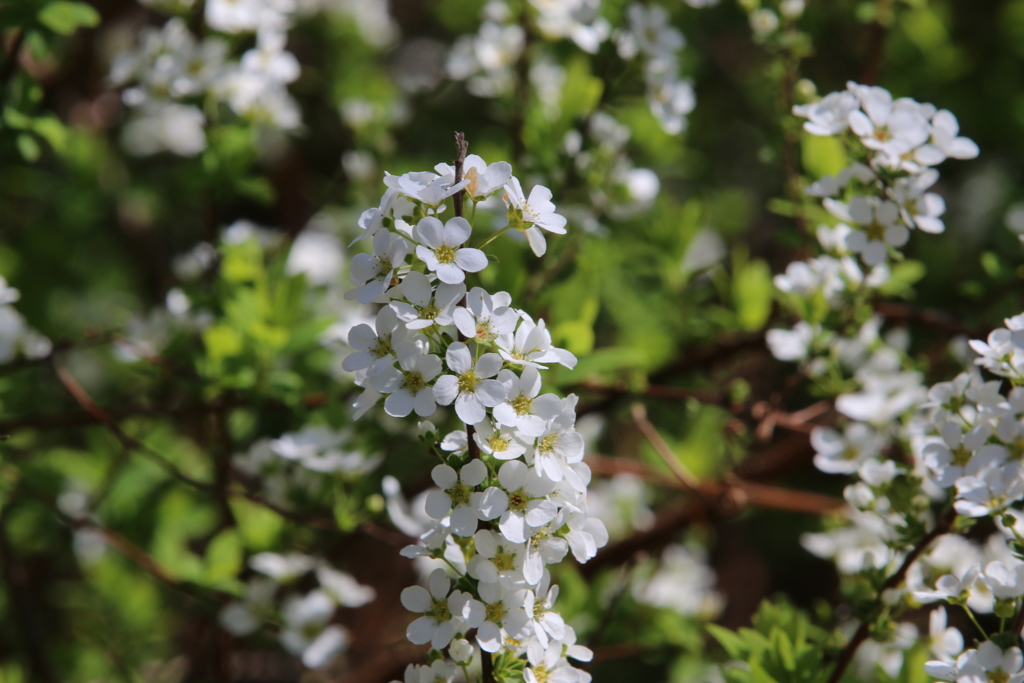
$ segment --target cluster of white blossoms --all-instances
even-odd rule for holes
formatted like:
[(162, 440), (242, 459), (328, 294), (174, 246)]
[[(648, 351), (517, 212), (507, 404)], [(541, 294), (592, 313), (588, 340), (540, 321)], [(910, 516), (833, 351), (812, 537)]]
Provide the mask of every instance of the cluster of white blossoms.
[[(443, 559), (446, 564), (431, 571), (426, 585), (403, 590), (402, 603), (418, 616), (407, 629), (408, 640), (446, 651), (454, 664), (432, 662), (430, 679), (446, 680), (474, 654), (464, 637), (474, 628), (476, 644), (494, 660), (495, 671), (525, 656), (525, 680), (590, 681), (589, 675), (571, 666), (566, 658), (588, 661), (591, 651), (575, 644), (575, 634), (552, 607), (558, 593), (546, 565), (559, 562), (570, 552), (583, 563), (608, 541), (604, 524), (588, 515), (586, 494), (591, 472), (584, 462), (584, 438), (574, 429), (576, 396), (561, 397), (542, 391), (541, 373), (551, 362), (574, 368), (577, 359), (554, 345), (544, 322), (513, 306), (509, 293), (467, 287), (466, 278), (490, 264), (482, 248), (507, 229), (523, 231), (536, 255), (545, 253), (544, 232), (565, 233), (565, 219), (556, 212), (549, 189), (537, 185), (526, 194), (506, 161), (487, 165), (479, 156), (468, 156), (457, 183), (455, 167), (440, 163), (433, 171), (385, 177), (387, 188), (379, 207), (364, 212), (359, 222), (373, 250), (352, 258), (350, 298), (383, 305), (373, 325), (356, 325), (348, 338), (354, 351), (343, 363), (365, 390), (355, 405), (360, 416), (384, 397), (384, 411), (393, 417), (431, 417), (439, 406), (451, 406), (465, 427), (440, 438), (428, 421), (420, 426), (439, 461), (430, 474), (437, 487), (425, 497), (424, 508), (431, 521), (419, 543), (403, 549), (405, 557)], [(499, 195), (506, 205), (507, 226), (470, 247), (473, 225), (465, 217), (449, 214), (449, 204), (464, 200), (468, 216), (475, 216), (475, 204)], [(412, 681), (422, 673), (414, 665), (406, 675)]]
[[(884, 89), (850, 83), (845, 91), (830, 94), (819, 102), (793, 108), (812, 135), (843, 136), (854, 163), (835, 177), (822, 178), (808, 189), (839, 222), (817, 230), (825, 255), (792, 265), (775, 282), (804, 319), (792, 330), (770, 330), (767, 342), (777, 358), (804, 362), (808, 375), (844, 377), (835, 406), (844, 423), (838, 428), (816, 427), (811, 436), (816, 466), (824, 472), (856, 476), (843, 493), (849, 505), (846, 524), (824, 533), (806, 535), (802, 542), (813, 554), (833, 559), (842, 575), (892, 576), (925, 531), (937, 525), (933, 509), (938, 504), (962, 518), (993, 517), (999, 529), (982, 544), (954, 534), (941, 537), (908, 568), (904, 582), (881, 595), (889, 609), (941, 602), (975, 613), (995, 613), (1006, 625), (1024, 606), (1024, 560), (1021, 556), (1021, 515), (1013, 506), (1024, 499), (1024, 315), (1011, 318), (984, 341), (971, 341), (978, 366), (1003, 379), (987, 380), (976, 368), (928, 388), (904, 355), (910, 339), (900, 329), (881, 335), (881, 320), (860, 315), (890, 278), (889, 262), (897, 261), (914, 228), (931, 234), (943, 232), (944, 201), (928, 190), (939, 178), (934, 166), (949, 158), (968, 159), (978, 155), (977, 145), (960, 135), (953, 114), (907, 98), (895, 99)], [(964, 650), (964, 635), (948, 625), (944, 606), (932, 612), (927, 643), (935, 659), (926, 665), (928, 675), (947, 681), (1024, 680), (1024, 657), (1007, 639), (984, 637), (979, 647)], [(867, 673), (877, 664), (895, 677), (903, 663), (903, 652), (920, 639), (915, 627), (905, 622), (857, 653)], [(891, 456), (906, 445), (911, 457), (905, 462)]]
[(4, 277), (0, 275), (0, 363), (11, 361), (20, 354), (28, 358), (41, 358), (49, 354), (52, 348), (51, 341), (30, 327), (24, 318), (12, 305), (22, 297), (20, 291), (9, 285)]
[(634, 3), (627, 8), (628, 26), (617, 32), (616, 39), (619, 55), (627, 60), (637, 57), (642, 59), (648, 102), (652, 113), (665, 132), (674, 135), (684, 130), (687, 122), (686, 116), (695, 108), (696, 100), (691, 80), (681, 77), (679, 73), (679, 54), (687, 42), (682, 33), (671, 25), (668, 11), (662, 5)]
[[(494, 98), (513, 94), (516, 87), (516, 67), (527, 49), (527, 25), (547, 41), (570, 39), (581, 49), (594, 54), (611, 33), (610, 23), (599, 15), (601, 0), (531, 0), (517, 11), (528, 12), (529, 20), (521, 20), (505, 0), (490, 0), (482, 9), (483, 21), (475, 34), (459, 36), (447, 57), (446, 72), (450, 78), (466, 82), (468, 91), (479, 97)], [(552, 116), (557, 115), (559, 102), (566, 77), (564, 69), (542, 53), (527, 55), (532, 60), (527, 75), (538, 96)]]
[(549, 41), (571, 40), (584, 52), (593, 54), (613, 35), (620, 56), (625, 60), (642, 59), (647, 96), (652, 114), (667, 133), (678, 134), (686, 128), (686, 116), (693, 110), (696, 100), (691, 80), (680, 76), (679, 53), (686, 44), (681, 32), (670, 25), (668, 12), (663, 6), (634, 3), (627, 8), (627, 25), (613, 32), (610, 23), (600, 15), (601, 0), (531, 0), (515, 12), (505, 0), (490, 0), (482, 10), (483, 21), (476, 34), (462, 36), (454, 43), (445, 68), (450, 78), (466, 82), (468, 91), (479, 97), (492, 98), (515, 95), (518, 65), (522, 59), (529, 59), (528, 73), (529, 81), (549, 118), (557, 118), (566, 71), (543, 49), (528, 49), (530, 38), (537, 37)]
[(353, 434), (348, 430), (337, 431), (325, 426), (306, 426), (297, 432), (287, 433), (275, 439), (261, 439), (255, 442), (246, 453), (232, 457), (232, 466), (237, 473), (259, 483), (261, 497), (275, 506), (288, 509), (294, 498), (307, 499), (311, 496), (330, 495), (339, 480), (356, 479), (375, 470), (382, 460), (381, 455), (369, 456), (351, 445)]
[(181, 17), (170, 18), (160, 29), (145, 29), (138, 47), (117, 57), (111, 67), (110, 80), (115, 87), (126, 86), (121, 98), (135, 113), (124, 129), (124, 145), (133, 154), (145, 155), (166, 151), (183, 156), (193, 156), (206, 148), (206, 110), (223, 102), (239, 117), (272, 129), (293, 130), (301, 125), (301, 115), (297, 104), (287, 90), (287, 85), (298, 78), (301, 68), (294, 55), (285, 49), (291, 13), (295, 10), (294, 0), (211, 0), (205, 4), (205, 23), (208, 28), (226, 34), (255, 33), (256, 45), (236, 60), (231, 57), (228, 39), (215, 35), (197, 38)]
[[(358, 608), (374, 600), (376, 595), (372, 587), (362, 585), (350, 574), (334, 569), (322, 559), (298, 553), (280, 554), (265, 552), (250, 557), (249, 567), (260, 575), (247, 582), (243, 598), (230, 603), (220, 611), (219, 622), (224, 629), (237, 637), (244, 637), (257, 631), (266, 623), (272, 620), (280, 622), (279, 641), (285, 650), (301, 659), (303, 665), (309, 668), (321, 668), (330, 662), (348, 647), (351, 638), (344, 627), (332, 622), (338, 608)], [(315, 575), (318, 587), (304, 593), (293, 590), (292, 586), (311, 573)]]
[(835, 176), (825, 176), (806, 189), (809, 195), (822, 198), (823, 207), (836, 219), (836, 224), (819, 226), (816, 236), (824, 253), (809, 260), (792, 263), (774, 282), (802, 319), (792, 330), (771, 330), (766, 339), (774, 355), (781, 360), (805, 362), (809, 373), (820, 375), (829, 368), (822, 358), (830, 356), (848, 371), (862, 374), (858, 379), (865, 392), (858, 398), (842, 399), (859, 413), (871, 412), (874, 419), (850, 415), (855, 420), (886, 423), (885, 414), (914, 406), (913, 395), (922, 389), (911, 387), (913, 377), (904, 373), (892, 374), (895, 351), (877, 359), (879, 321), (869, 320), (856, 329), (840, 329), (829, 321), (844, 317), (843, 312), (870, 299), (891, 280), (890, 261), (902, 259), (899, 248), (905, 245), (914, 229), (933, 234), (943, 232), (945, 204), (940, 196), (928, 191), (940, 175), (933, 167), (948, 158), (967, 159), (978, 155), (977, 145), (958, 134), (958, 125), (952, 113), (908, 98), (894, 99), (886, 89), (849, 83), (845, 91), (831, 93), (818, 102), (794, 107), (794, 113), (807, 119), (803, 128), (812, 135), (840, 137), (850, 151), (851, 164)]

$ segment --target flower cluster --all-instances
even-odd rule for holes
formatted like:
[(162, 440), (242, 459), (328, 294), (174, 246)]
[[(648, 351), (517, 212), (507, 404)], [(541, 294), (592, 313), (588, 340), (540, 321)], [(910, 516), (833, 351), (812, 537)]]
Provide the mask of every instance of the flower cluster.
[[(407, 629), (408, 640), (447, 652), (457, 665), (473, 656), (462, 638), (475, 628), (477, 645), (500, 665), (507, 660), (526, 657), (526, 680), (587, 681), (590, 676), (570, 666), (566, 658), (589, 660), (590, 651), (575, 644), (575, 635), (553, 608), (558, 591), (546, 566), (560, 561), (570, 552), (583, 563), (607, 542), (607, 531), (598, 519), (588, 516), (586, 494), (591, 472), (583, 461), (584, 441), (574, 428), (576, 399), (543, 392), (541, 373), (552, 362), (571, 368), (577, 363), (574, 355), (555, 346), (544, 322), (513, 306), (509, 293), (467, 287), (466, 279), (490, 263), (482, 250), (499, 232), (470, 247), (473, 225), (461, 215), (446, 217), (449, 202), (464, 201), (473, 217), (476, 204), (498, 194), (505, 201), (508, 223), (500, 232), (514, 228), (525, 233), (535, 254), (545, 253), (544, 232), (565, 233), (565, 219), (556, 212), (548, 189), (537, 185), (527, 195), (506, 162), (490, 164), (469, 155), (460, 169), (440, 163), (433, 171), (385, 177), (386, 190), (379, 207), (365, 211), (359, 222), (373, 251), (352, 258), (350, 298), (383, 305), (373, 325), (354, 326), (348, 339), (354, 351), (344, 362), (364, 391), (355, 405), (360, 416), (385, 396), (384, 411), (395, 417), (432, 417), (440, 406), (450, 406), (466, 427), (439, 438), (430, 422), (420, 424), (440, 462), (430, 473), (436, 486), (422, 502), (429, 522), (418, 543), (402, 550), (405, 557), (445, 559), (447, 567), (432, 570), (426, 585), (403, 590), (402, 603), (418, 616)], [(415, 666), (406, 677), (419, 675)]]
[(693, 109), (696, 103), (692, 82), (679, 76), (679, 54), (686, 42), (681, 32), (670, 24), (667, 10), (663, 6), (634, 3), (627, 8), (628, 28), (618, 31), (617, 44), (619, 54), (623, 59), (642, 58), (648, 103), (652, 113), (665, 132), (674, 135), (684, 130), (686, 126), (686, 117)]
[[(909, 338), (901, 329), (882, 334), (882, 320), (870, 310), (872, 301), (882, 294), (913, 230), (942, 233), (944, 201), (928, 189), (939, 179), (934, 166), (949, 158), (970, 159), (979, 153), (973, 142), (960, 136), (954, 115), (907, 98), (895, 99), (884, 89), (850, 83), (845, 91), (830, 94), (819, 102), (793, 108), (812, 135), (842, 136), (853, 163), (834, 177), (824, 177), (807, 188), (839, 222), (816, 230), (825, 255), (792, 265), (774, 282), (802, 319), (792, 330), (770, 330), (767, 341), (776, 358), (804, 362), (806, 373), (835, 395), (840, 427), (815, 427), (811, 439), (817, 468), (828, 473), (855, 475), (858, 480), (843, 491), (849, 506), (845, 524), (824, 533), (804, 535), (803, 544), (814, 554), (833, 559), (841, 573), (876, 581), (895, 572), (927, 529), (936, 527), (932, 506), (942, 503), (964, 518), (995, 517), (1001, 529), (983, 545), (955, 535), (945, 536), (908, 569), (903, 586), (889, 586), (881, 596), (891, 619), (906, 607), (942, 601), (973, 613), (992, 613), (1004, 618), (1018, 613), (1024, 593), (1024, 562), (1011, 550), (1018, 540), (1016, 512), (1009, 507), (1024, 498), (1020, 456), (1024, 432), (1024, 390), (1019, 388), (1023, 318), (1011, 318), (985, 342), (972, 341), (979, 366), (1013, 383), (1008, 394), (1001, 379), (988, 381), (975, 369), (927, 389), (921, 373), (906, 360)], [(927, 665), (929, 675), (949, 681), (1012, 679), (1021, 671), (1020, 651), (988, 641), (963, 653), (964, 635), (947, 625), (944, 607), (932, 613), (928, 644), (935, 660)], [(894, 677), (902, 664), (904, 651), (919, 639), (915, 627), (892, 623), (858, 654), (867, 674), (877, 664)], [(909, 461), (894, 459), (891, 452), (909, 445)]]
[(110, 79), (114, 86), (126, 86), (121, 99), (137, 113), (124, 130), (124, 143), (130, 152), (141, 155), (167, 151), (183, 156), (195, 155), (206, 148), (204, 102), (225, 103), (237, 116), (271, 128), (294, 131), (302, 122), (298, 106), (286, 86), (298, 78), (301, 69), (294, 55), (285, 49), (290, 12), (294, 10), (294, 3), (286, 0), (277, 2), (213, 0), (205, 4), (205, 21), (210, 29), (228, 34), (256, 33), (256, 45), (236, 60), (231, 58), (228, 40), (220, 36), (195, 37), (181, 17), (170, 18), (161, 29), (146, 29), (137, 48), (117, 56), (111, 68)]
[[(242, 599), (228, 604), (219, 613), (221, 627), (239, 638), (254, 633), (270, 618), (279, 613), (281, 624), (279, 639), (285, 650), (301, 658), (302, 664), (309, 668), (320, 668), (331, 661), (348, 646), (350, 640), (347, 630), (342, 625), (330, 623), (338, 607), (357, 608), (375, 600), (376, 594), (372, 588), (361, 584), (351, 575), (333, 568), (321, 559), (298, 553), (283, 555), (265, 552), (250, 558), (249, 567), (260, 575), (248, 582)], [(303, 594), (288, 588), (310, 573), (315, 574), (318, 587)]]
[(12, 305), (20, 299), (21, 294), (19, 290), (9, 285), (4, 277), (0, 275), (0, 362), (6, 362), (16, 357), (19, 353), (29, 358), (45, 357), (52, 350), (52, 344), (48, 339), (30, 327), (24, 318)]

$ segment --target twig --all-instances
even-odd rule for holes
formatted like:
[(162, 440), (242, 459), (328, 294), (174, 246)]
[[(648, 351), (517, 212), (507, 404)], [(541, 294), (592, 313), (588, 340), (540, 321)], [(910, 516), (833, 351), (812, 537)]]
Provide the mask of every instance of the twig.
[[(753, 507), (820, 516), (835, 512), (846, 506), (843, 499), (816, 493), (792, 489), (740, 479), (734, 475), (728, 475), (721, 481), (704, 481), (699, 484), (699, 488), (709, 498), (717, 500), (725, 499), (731, 501), (733, 507)], [(654, 484), (686, 491), (691, 490), (674, 479), (668, 479), (652, 470), (642, 462), (630, 459), (588, 454), (585, 462), (595, 474), (610, 476), (625, 473), (634, 475)]]
[[(898, 570), (884, 582), (879, 592), (880, 597), (886, 591), (899, 585), (910, 567), (932, 542), (950, 530), (956, 518), (956, 511), (950, 508), (937, 524), (909, 553)], [(873, 620), (865, 620), (860, 626), (838, 657), (834, 668), (827, 683), (838, 683), (855, 655), (858, 648), (868, 637)]]
[(70, 373), (57, 359), (53, 359), (52, 366), (58, 379), (68, 392), (83, 409), (98, 422), (104, 424), (107, 428), (124, 447), (140, 453), (148, 458), (158, 465), (169, 474), (180, 481), (201, 490), (207, 491), (211, 489), (210, 485), (192, 478), (180, 471), (160, 454), (154, 451), (136, 439), (128, 435), (106, 411), (98, 405)]
[(647, 418), (644, 406), (639, 403), (634, 403), (631, 411), (634, 422), (685, 489), (695, 494), (702, 495), (699, 481), (683, 464)]

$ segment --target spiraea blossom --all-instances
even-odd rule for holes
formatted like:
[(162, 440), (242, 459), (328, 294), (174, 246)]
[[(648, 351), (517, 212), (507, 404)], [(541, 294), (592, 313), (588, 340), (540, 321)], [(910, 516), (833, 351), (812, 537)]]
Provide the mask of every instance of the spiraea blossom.
[(182, 156), (193, 156), (206, 149), (206, 112), (213, 110), (205, 102), (223, 102), (236, 116), (264, 127), (292, 131), (301, 125), (300, 109), (286, 87), (300, 75), (300, 66), (294, 55), (286, 49), (287, 33), (296, 4), (293, 0), (211, 0), (205, 4), (205, 28), (224, 34), (255, 33), (256, 45), (239, 56), (230, 54), (230, 42), (222, 35), (209, 35), (199, 38), (180, 17), (171, 18), (159, 29), (146, 29), (137, 47), (114, 57), (109, 76), (112, 85), (124, 88), (121, 99), (134, 113), (123, 132), (123, 143), (130, 154), (145, 155), (166, 151)]
[[(508, 652), (524, 660), (528, 680), (588, 681), (590, 676), (573, 666), (566, 657), (586, 661), (590, 655), (555, 610), (556, 589), (546, 566), (562, 561), (570, 552), (583, 563), (609, 540), (602, 521), (587, 515), (586, 484), (591, 476), (583, 458), (583, 437), (575, 431), (575, 395), (564, 398), (543, 391), (543, 369), (552, 361), (573, 368), (576, 358), (553, 344), (545, 323), (514, 307), (508, 292), (489, 293), (472, 279), (490, 263), (482, 249), (471, 246), (474, 226), (468, 218), (446, 213), (457, 192), (474, 204), (500, 195), (508, 206), (509, 226), (526, 232), (532, 252), (543, 255), (546, 245), (540, 230), (564, 235), (567, 221), (558, 214), (549, 189), (536, 185), (527, 197), (505, 161), (489, 165), (478, 157), (468, 157), (459, 183), (455, 167), (440, 163), (434, 171), (386, 177), (388, 189), (379, 206), (360, 218), (371, 251), (353, 257), (351, 299), (383, 305), (374, 329), (365, 324), (354, 327), (349, 338), (354, 351), (344, 362), (367, 392), (357, 401), (357, 417), (384, 396), (384, 411), (395, 417), (432, 415), (438, 406), (451, 406), (464, 427), (440, 437), (429, 423), (422, 428), (435, 439), (444, 463), (433, 466), (431, 476), (437, 487), (426, 494), (422, 519), (414, 526), (397, 506), (400, 521), (421, 540), (401, 553), (420, 562), (444, 560), (445, 567), (431, 569), (427, 588), (413, 585), (402, 593), (402, 603), (419, 616), (409, 625), (408, 638), (416, 644), (429, 643), (459, 665), (473, 655), (466, 638), (473, 633), (484, 657)], [(410, 669), (405, 676), (447, 679), (453, 669), (438, 660), (428, 669)]]

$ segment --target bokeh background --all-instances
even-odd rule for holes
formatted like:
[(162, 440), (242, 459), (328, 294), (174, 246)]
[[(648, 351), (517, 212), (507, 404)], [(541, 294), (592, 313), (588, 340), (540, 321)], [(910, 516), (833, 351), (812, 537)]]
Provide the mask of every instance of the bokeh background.
[[(239, 113), (209, 94), (182, 97), (205, 115), (200, 142), (188, 127), (138, 128), (145, 109), (129, 94), (139, 78), (112, 78), (112, 67), (177, 11), (196, 40), (219, 34), (234, 60), (257, 44), (252, 32), (220, 33), (204, 24), (203, 3), (99, 1), (88, 4), (17, 0), (0, 7), (0, 273), (21, 297), (0, 303), (0, 681), (389, 681), (425, 653), (402, 641), (408, 618), (397, 595), (417, 577), (413, 564), (396, 553), (409, 540), (393, 512), (431, 483), (415, 429), (378, 414), (354, 424), (350, 405), (358, 390), (340, 366), (348, 328), (372, 314), (343, 299), (359, 214), (380, 201), (383, 174), (423, 170), (453, 159), (452, 131), (464, 131), (471, 153), (511, 162), (518, 177), (550, 186), (571, 227), (539, 260), (520, 241), (495, 242), (498, 262), (483, 281), (549, 321), (556, 341), (581, 358), (577, 369), (551, 371), (554, 387), (580, 395), (581, 424), (612, 541), (589, 564), (558, 569), (563, 612), (595, 653), (594, 680), (705, 680), (708, 663), (725, 657), (705, 629), (709, 620), (733, 629), (747, 624), (763, 598), (781, 596), (828, 621), (844, 617), (834, 569), (800, 547), (801, 533), (818, 530), (839, 502), (844, 480), (814, 471), (807, 432), (835, 417), (764, 345), (764, 330), (790, 320), (774, 299), (771, 276), (812, 252), (814, 221), (799, 192), (804, 182), (842, 167), (838, 151), (803, 133), (789, 108), (856, 80), (951, 110), (982, 150), (978, 159), (944, 166), (937, 191), (947, 199), (946, 233), (911, 242), (881, 316), (910, 332), (929, 379), (944, 378), (958, 366), (950, 350), (1022, 310), (1024, 205), (1024, 0), (817, 1), (767, 34), (751, 28), (755, 4), (723, 0), (707, 8), (666, 1), (671, 23), (687, 38), (678, 62), (696, 97), (684, 131), (671, 135), (649, 111), (640, 64), (621, 57), (611, 36), (592, 52), (526, 25), (525, 50), (507, 65), (510, 81), (489, 94), (452, 75), (451, 46), (479, 31), (485, 6), (477, 0), (303, 0), (291, 16), (286, 45), (301, 69), (287, 87), (301, 120), (294, 126)], [(271, 610), (261, 628), (241, 638), (224, 629), (221, 615), (257, 573), (250, 558), (264, 552), (313, 554), (375, 590), (375, 601), (331, 615), (353, 641), (329, 666), (310, 671), (278, 642), (287, 621)], [(312, 426), (334, 433), (351, 462), (326, 474), (275, 461), (266, 444)], [(714, 494), (712, 502), (683, 494), (649, 438), (649, 426)], [(626, 25), (626, 2), (603, 0), (599, 10), (612, 32)], [(384, 495), (385, 476), (400, 481), (402, 494)], [(307, 591), (316, 581), (298, 576), (288, 590)]]

